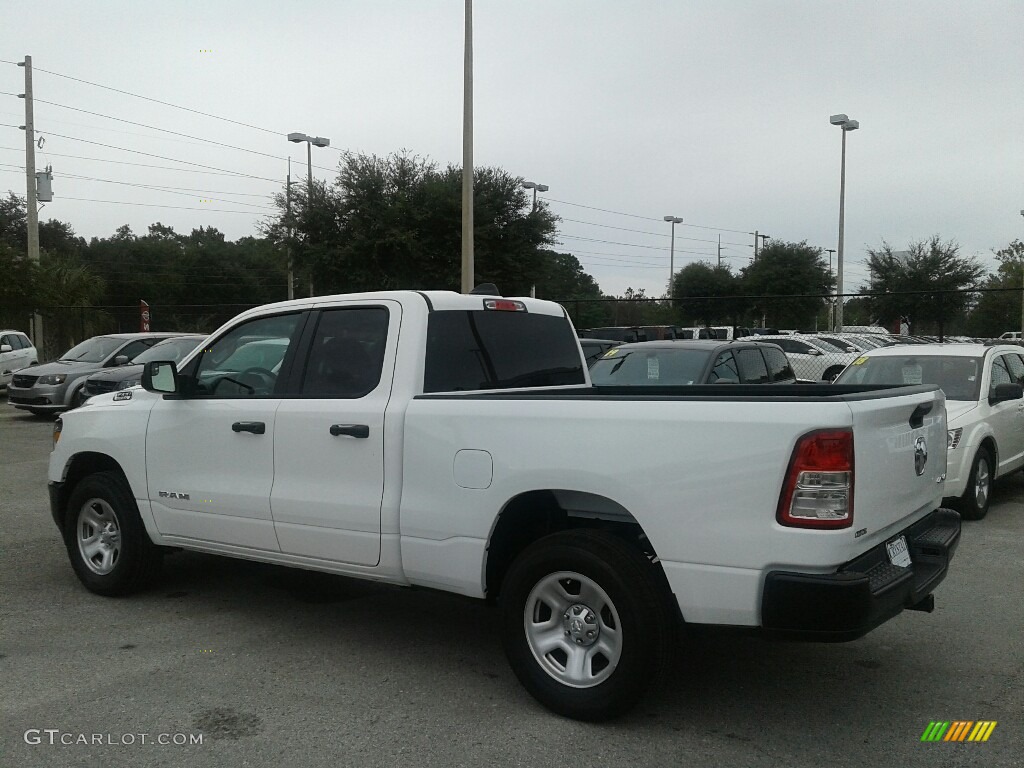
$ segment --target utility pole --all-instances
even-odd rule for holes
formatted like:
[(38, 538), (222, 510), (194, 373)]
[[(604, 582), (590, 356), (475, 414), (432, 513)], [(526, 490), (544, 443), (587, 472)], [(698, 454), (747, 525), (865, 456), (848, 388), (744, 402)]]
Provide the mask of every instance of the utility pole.
[(286, 219), (288, 223), (288, 240), (286, 248), (287, 268), (287, 300), (294, 300), (294, 281), (293, 266), (291, 250), (291, 243), (293, 236), (293, 230), (291, 224), (291, 190), (290, 167), (290, 155), (288, 161), (288, 173), (286, 179)]
[(717, 256), (718, 256), (717, 261), (719, 269), (721, 266), (721, 236), (719, 233), (718, 237)]
[(771, 237), (767, 235), (758, 235), (762, 242), (761, 245), (762, 251), (766, 246), (767, 241)]
[[(25, 93), (21, 95), (25, 102), (25, 121), (26, 171), (27, 192), (26, 197), (27, 219), (27, 254), (30, 261), (38, 266), (40, 261), (35, 158), (36, 141), (34, 123), (31, 56), (26, 55), (24, 61), (17, 65), (25, 68)], [(45, 348), (42, 315), (36, 311), (33, 320), (33, 341), (41, 356), (45, 354)]]
[(472, 41), (472, 0), (465, 0), (464, 87), (463, 154), (462, 183), (462, 234), (461, 287), (462, 293), (469, 294), (474, 286), (474, 250), (473, 187), (473, 109), (472, 60), (473, 56)]
[(755, 229), (754, 238), (754, 255), (753, 260), (756, 261), (758, 256), (758, 250), (759, 232)]

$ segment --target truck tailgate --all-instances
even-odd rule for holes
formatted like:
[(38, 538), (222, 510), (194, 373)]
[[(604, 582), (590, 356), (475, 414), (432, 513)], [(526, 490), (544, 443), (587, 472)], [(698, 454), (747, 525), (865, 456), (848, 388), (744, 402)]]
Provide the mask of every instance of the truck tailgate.
[(922, 392), (918, 389), (912, 394), (852, 400), (847, 402), (853, 414), (855, 462), (853, 527), (861, 544), (875, 543), (908, 524), (908, 515), (919, 517), (940, 505), (946, 469), (946, 419), (944, 394), (938, 389)]

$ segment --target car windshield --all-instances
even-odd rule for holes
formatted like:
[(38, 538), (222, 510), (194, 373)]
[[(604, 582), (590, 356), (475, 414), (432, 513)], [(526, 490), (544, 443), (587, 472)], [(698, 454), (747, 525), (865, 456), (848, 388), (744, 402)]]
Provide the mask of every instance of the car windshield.
[(98, 363), (104, 361), (113, 352), (125, 343), (124, 339), (105, 337), (93, 337), (77, 345), (60, 357), (59, 361), (66, 361)]
[(610, 350), (593, 364), (590, 370), (593, 386), (650, 386), (689, 385), (698, 383), (711, 354), (710, 350), (692, 349), (645, 349), (616, 347)]
[(200, 338), (181, 338), (164, 341), (144, 351), (134, 358), (132, 362), (136, 364), (141, 364), (154, 361), (171, 361), (177, 363), (187, 354), (196, 348), (204, 340)]
[(858, 351), (858, 347), (851, 341), (833, 337), (817, 337), (818, 340), (823, 343), (827, 343), (845, 352), (854, 352)]
[(801, 339), (814, 346), (827, 352), (836, 353), (843, 353), (847, 351), (833, 344), (818, 337), (811, 339)]
[(969, 357), (907, 354), (890, 356), (866, 356), (857, 359), (834, 381), (838, 384), (902, 385), (935, 384), (941, 388), (948, 400), (975, 401), (979, 398), (981, 358)]

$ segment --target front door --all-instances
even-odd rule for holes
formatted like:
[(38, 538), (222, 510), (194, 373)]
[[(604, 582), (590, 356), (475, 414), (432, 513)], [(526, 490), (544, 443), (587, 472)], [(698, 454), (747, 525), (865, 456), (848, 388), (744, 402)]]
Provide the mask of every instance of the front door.
[(270, 494), (274, 476), (273, 442), (277, 415), (303, 317), (299, 312), (259, 318), (235, 326), (200, 352), (182, 371), (183, 392), (181, 397), (160, 399), (151, 412), (146, 441), (148, 492), (158, 530), (165, 536), (251, 549), (279, 551), (270, 509)]
[(385, 463), (386, 411), (391, 391), (401, 313), (400, 304), (388, 301), (370, 305), (354, 303), (323, 310), (317, 318), (297, 396), (283, 401), (277, 413), (274, 452), (275, 477), (270, 503), (282, 552), (328, 561), (373, 566), (379, 562)]

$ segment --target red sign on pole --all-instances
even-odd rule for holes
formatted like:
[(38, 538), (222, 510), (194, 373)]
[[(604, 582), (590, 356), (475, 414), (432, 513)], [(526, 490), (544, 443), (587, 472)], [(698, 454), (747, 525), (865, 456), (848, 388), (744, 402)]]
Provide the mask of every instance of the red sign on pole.
[(150, 323), (151, 317), (148, 302), (140, 300), (140, 332), (148, 332), (151, 330)]

